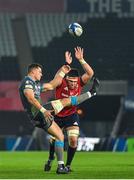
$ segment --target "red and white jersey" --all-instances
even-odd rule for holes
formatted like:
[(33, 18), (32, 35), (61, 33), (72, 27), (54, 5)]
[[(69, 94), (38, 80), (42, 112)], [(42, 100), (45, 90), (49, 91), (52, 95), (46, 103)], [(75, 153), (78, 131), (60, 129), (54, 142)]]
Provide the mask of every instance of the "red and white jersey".
[[(66, 79), (63, 79), (63, 80), (60, 86), (57, 87), (55, 93), (55, 98), (57, 99), (61, 99), (66, 98), (70, 96), (76, 96), (81, 94), (82, 88), (84, 85), (81, 80), (82, 79), (78, 78), (78, 84), (76, 89), (70, 90), (68, 87)], [(76, 112), (77, 108), (76, 106), (73, 106), (69, 107), (65, 107), (62, 111), (57, 114), (57, 116), (62, 117), (68, 116)]]

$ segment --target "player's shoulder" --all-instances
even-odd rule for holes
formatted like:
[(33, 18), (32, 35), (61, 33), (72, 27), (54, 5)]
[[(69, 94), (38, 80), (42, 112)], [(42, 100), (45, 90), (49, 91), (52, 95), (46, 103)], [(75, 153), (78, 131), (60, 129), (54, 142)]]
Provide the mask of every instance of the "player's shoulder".
[(36, 83), (28, 76), (26, 76), (23, 81), (24, 84), (29, 84), (34, 85)]
[(35, 85), (35, 83), (30, 77), (26, 76), (25, 77), (22, 81), (20, 87), (22, 89), (29, 88), (33, 89)]

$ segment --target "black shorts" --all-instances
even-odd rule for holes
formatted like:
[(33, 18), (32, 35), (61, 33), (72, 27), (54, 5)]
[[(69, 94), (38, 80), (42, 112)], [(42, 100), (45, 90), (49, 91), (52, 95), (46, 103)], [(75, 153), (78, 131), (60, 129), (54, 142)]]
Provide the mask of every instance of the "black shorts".
[(42, 113), (40, 111), (32, 120), (32, 124), (36, 127), (44, 129), (46, 131), (48, 131), (48, 128), (52, 125), (53, 119), (51, 120), (46, 120)]
[(60, 117), (56, 116), (55, 115), (54, 120), (59, 126), (59, 127), (64, 129), (71, 126), (78, 126), (79, 128), (79, 118), (78, 113), (77, 115), (76, 113), (65, 117)]

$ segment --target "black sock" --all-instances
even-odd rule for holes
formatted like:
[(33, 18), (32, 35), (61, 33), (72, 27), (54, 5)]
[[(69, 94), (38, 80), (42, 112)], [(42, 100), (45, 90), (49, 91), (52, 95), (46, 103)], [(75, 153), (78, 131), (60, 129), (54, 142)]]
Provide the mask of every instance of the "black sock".
[(50, 144), (49, 153), (49, 160), (53, 160), (54, 159), (55, 147), (55, 140), (53, 139), (51, 140), (49, 146)]
[(76, 151), (77, 148), (73, 148), (69, 146), (68, 148), (67, 155), (66, 167), (67, 165), (70, 166), (72, 161), (74, 157), (74, 155)]

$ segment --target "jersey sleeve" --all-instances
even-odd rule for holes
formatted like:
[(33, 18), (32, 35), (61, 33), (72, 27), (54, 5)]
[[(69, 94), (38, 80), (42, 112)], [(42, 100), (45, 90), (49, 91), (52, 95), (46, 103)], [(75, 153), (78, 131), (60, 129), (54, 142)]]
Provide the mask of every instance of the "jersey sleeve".
[(34, 89), (34, 85), (32, 81), (30, 80), (26, 80), (24, 84), (24, 90), (29, 89)]

